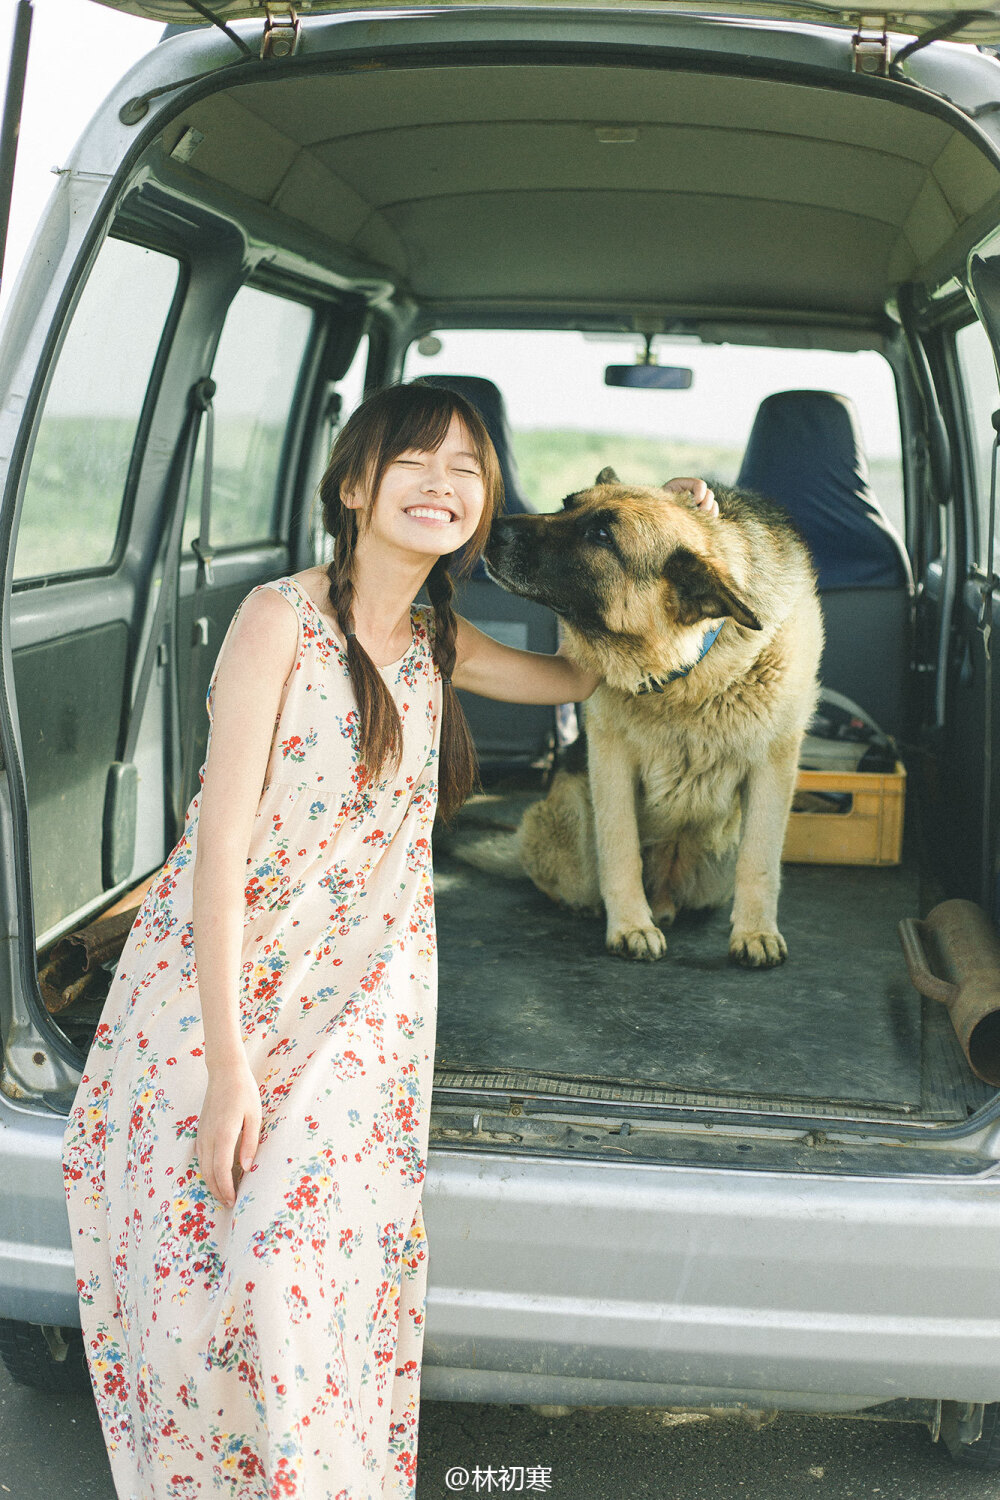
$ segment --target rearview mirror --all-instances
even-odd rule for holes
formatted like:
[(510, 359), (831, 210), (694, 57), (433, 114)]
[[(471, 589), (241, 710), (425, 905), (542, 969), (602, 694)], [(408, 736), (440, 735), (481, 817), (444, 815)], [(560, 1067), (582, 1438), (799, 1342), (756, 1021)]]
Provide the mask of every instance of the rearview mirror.
[(630, 365), (610, 365), (605, 368), (605, 385), (638, 389), (688, 389), (692, 386), (693, 372), (691, 368), (664, 366), (643, 363)]

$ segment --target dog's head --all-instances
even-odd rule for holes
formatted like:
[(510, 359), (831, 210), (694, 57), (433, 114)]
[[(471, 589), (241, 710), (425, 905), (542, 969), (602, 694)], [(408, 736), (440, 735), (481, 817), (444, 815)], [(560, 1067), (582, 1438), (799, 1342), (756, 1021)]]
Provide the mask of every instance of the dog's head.
[(718, 536), (719, 519), (706, 517), (669, 491), (653, 487), (624, 485), (612, 469), (603, 469), (591, 488), (566, 497), (562, 510), (550, 515), (507, 517), (494, 521), (484, 553), (487, 571), (503, 588), (550, 606), (591, 650), (587, 653), (612, 682), (623, 673), (607, 669), (616, 656), (627, 659), (626, 679), (633, 682), (650, 673), (664, 674), (690, 664), (698, 656), (706, 622), (729, 617), (748, 630), (761, 630), (761, 622), (742, 596), (723, 558)]

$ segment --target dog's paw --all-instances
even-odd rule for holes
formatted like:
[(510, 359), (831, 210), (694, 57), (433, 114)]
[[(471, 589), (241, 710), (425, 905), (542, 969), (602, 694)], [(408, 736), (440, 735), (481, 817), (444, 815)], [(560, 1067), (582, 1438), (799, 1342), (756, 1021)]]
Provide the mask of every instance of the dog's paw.
[(734, 932), (731, 937), (729, 947), (729, 954), (732, 961), (748, 968), (774, 967), (784, 962), (788, 954), (787, 944), (781, 934), (775, 930), (768, 932)]
[(608, 951), (631, 959), (643, 961), (654, 961), (662, 957), (667, 949), (666, 939), (660, 928), (652, 924), (608, 929), (606, 945)]

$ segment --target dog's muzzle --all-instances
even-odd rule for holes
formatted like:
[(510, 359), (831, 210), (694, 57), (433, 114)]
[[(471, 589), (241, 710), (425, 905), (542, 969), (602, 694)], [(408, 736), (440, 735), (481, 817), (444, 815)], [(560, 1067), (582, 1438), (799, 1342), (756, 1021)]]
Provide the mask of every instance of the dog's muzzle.
[(573, 571), (569, 558), (560, 558), (548, 525), (548, 518), (543, 516), (502, 517), (493, 523), (482, 555), (488, 576), (503, 588), (522, 597), (545, 605), (557, 614), (573, 623), (577, 622), (585, 601), (581, 596), (579, 575)]
[(492, 524), (483, 554), (484, 563), (488, 573), (495, 581), (506, 587), (523, 587), (526, 581), (525, 561), (528, 554), (527, 544), (529, 540), (524, 528), (512, 518), (500, 518)]

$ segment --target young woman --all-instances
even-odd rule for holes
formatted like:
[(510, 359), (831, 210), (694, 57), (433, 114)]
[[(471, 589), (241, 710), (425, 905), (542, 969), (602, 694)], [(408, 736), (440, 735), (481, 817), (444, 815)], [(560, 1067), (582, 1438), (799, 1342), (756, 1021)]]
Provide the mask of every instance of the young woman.
[[(147, 894), (128, 938), (65, 1132), (63, 1165), (88, 1360), (119, 1500), (190, 1500), (217, 1491), (241, 1500), (413, 1497), (427, 1258), (421, 1202), (429, 1123), (437, 1003), (430, 837), (436, 809), (450, 816), (472, 786), (475, 757), (454, 687), (512, 702), (556, 703), (588, 697), (598, 679), (565, 658), (500, 646), (451, 611), (448, 559), (465, 546), (474, 558), (503, 497), (497, 456), (478, 413), (457, 394), (419, 383), (381, 390), (357, 409), (338, 438), (321, 485), (324, 521), (335, 542), (333, 562), (256, 587), (239, 606), (222, 645), (209, 692), (209, 748), (181, 838)], [(676, 480), (708, 509), (714, 501), (701, 480)], [(425, 583), (432, 607), (412, 603)]]

